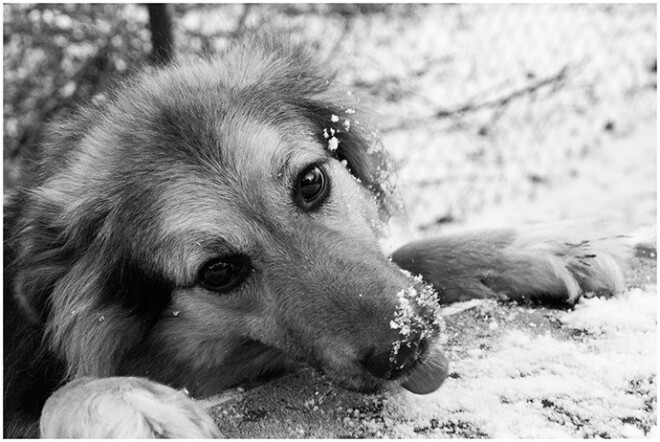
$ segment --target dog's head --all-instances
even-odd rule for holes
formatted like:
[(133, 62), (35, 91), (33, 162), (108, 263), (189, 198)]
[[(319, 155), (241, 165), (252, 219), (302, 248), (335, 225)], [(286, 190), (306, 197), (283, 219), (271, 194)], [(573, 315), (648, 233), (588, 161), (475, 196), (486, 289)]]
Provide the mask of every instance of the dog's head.
[[(144, 354), (186, 372), (214, 373), (229, 384), (242, 376), (228, 372), (271, 349), (315, 365), (349, 387), (370, 391), (409, 374), (428, 356), (438, 330), (435, 295), (422, 283), (403, 273), (384, 257), (377, 243), (378, 218), (393, 207), (386, 155), (347, 94), (334, 90), (330, 79), (302, 48), (267, 39), (255, 39), (229, 49), (216, 61), (197, 60), (144, 75), (131, 82), (99, 108), (86, 110), (57, 129), (26, 198), (14, 242), (18, 249), (16, 295), (35, 318), (45, 322), (50, 345), (65, 359), (73, 375), (107, 375), (116, 373)], [(159, 367), (150, 367), (143, 374), (158, 377)], [(170, 374), (163, 380), (178, 383), (179, 375)]]

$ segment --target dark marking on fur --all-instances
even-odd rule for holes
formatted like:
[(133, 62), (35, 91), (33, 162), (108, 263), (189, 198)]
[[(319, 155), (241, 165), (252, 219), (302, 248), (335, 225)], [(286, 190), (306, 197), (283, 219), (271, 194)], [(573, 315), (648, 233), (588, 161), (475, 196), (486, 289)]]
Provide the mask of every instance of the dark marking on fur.
[[(26, 320), (22, 309), (17, 305), (10, 286), (13, 275), (11, 269), (5, 268), (4, 276), (3, 323), (4, 330), (3, 339), (4, 356), (3, 361), (3, 383), (4, 437), (38, 437), (38, 421), (43, 404), (53, 391), (60, 386), (64, 377), (65, 367), (43, 344), (43, 327)], [(5, 261), (11, 261), (11, 249), (5, 247)]]
[(158, 318), (169, 304), (175, 284), (163, 277), (147, 271), (140, 267), (135, 261), (125, 260), (121, 263), (113, 267), (106, 277), (106, 281), (103, 287), (103, 295), (109, 304), (121, 304), (133, 314), (152, 322)]

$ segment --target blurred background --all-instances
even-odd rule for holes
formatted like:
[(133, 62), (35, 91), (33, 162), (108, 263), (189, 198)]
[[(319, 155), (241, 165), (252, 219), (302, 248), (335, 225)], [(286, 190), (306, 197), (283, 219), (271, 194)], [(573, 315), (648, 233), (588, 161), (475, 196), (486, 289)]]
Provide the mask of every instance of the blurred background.
[(491, 225), (582, 218), (617, 218), (619, 226), (628, 229), (656, 223), (657, 11), (655, 4), (629, 5), (271, 4), (178, 5), (152, 6), (125, 4), (4, 4), (4, 91), (3, 126), (5, 191), (15, 186), (24, 157), (40, 143), (46, 121), (65, 117), (76, 103), (100, 98), (112, 82), (151, 65), (167, 62), (173, 53), (214, 53), (245, 32), (267, 28), (285, 31), (294, 39), (308, 41), (344, 83), (352, 87), (363, 102), (377, 111), (381, 135), (398, 166), (401, 193), (407, 207), (407, 222), (394, 229), (393, 242), (465, 225)]

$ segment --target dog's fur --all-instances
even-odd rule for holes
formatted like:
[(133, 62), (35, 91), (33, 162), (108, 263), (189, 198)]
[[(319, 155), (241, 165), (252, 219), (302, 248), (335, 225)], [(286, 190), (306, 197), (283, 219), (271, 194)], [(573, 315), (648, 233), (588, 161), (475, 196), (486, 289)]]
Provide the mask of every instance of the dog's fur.
[[(35, 436), (44, 401), (67, 381), (90, 376), (81, 389), (58, 393), (56, 404), (81, 402), (89, 391), (107, 391), (95, 378), (139, 376), (177, 388), (186, 388), (198, 398), (282, 369), (294, 359), (312, 364), (348, 388), (371, 391), (402, 382), (435, 341), (431, 308), (415, 303), (418, 351), (398, 361), (409, 368), (395, 374), (386, 357), (401, 333), (391, 324), (403, 296), (425, 288), (394, 264), (421, 275), (437, 289), (441, 301), (449, 302), (477, 297), (546, 298), (572, 303), (584, 292), (612, 292), (622, 288), (621, 253), (611, 242), (523, 236), (511, 230), (435, 239), (409, 244), (386, 259), (377, 243), (379, 224), (397, 205), (388, 178), (391, 167), (383, 150), (351, 96), (336, 88), (324, 69), (301, 46), (284, 43), (275, 38), (254, 38), (232, 46), (216, 60), (193, 60), (137, 77), (100, 105), (85, 107), (67, 121), (55, 126), (32, 173), (7, 207), (5, 255), (5, 378), (4, 382), (5, 436)], [(238, 286), (222, 294), (202, 287), (199, 274), (206, 261), (218, 258), (237, 261), (249, 272)], [(330, 191), (321, 205), (310, 208), (300, 203), (295, 189), (299, 175), (313, 164), (324, 170)], [(149, 389), (142, 385), (126, 378), (127, 389)], [(47, 424), (59, 415), (49, 408)], [(154, 435), (185, 434), (154, 430)]]

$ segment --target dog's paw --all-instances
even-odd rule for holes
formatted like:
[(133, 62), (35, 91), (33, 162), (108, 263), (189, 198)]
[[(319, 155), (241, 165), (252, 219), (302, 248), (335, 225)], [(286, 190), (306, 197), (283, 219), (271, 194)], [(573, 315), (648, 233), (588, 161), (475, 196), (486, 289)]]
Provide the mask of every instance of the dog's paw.
[(508, 292), (509, 297), (516, 299), (549, 299), (574, 304), (581, 296), (610, 296), (625, 289), (625, 274), (632, 251), (627, 237), (614, 235), (600, 235), (596, 233), (577, 230), (567, 231), (553, 228), (516, 234), (511, 243), (502, 251), (509, 268), (502, 271), (502, 278), (484, 279), (484, 283), (496, 291)]
[(567, 223), (532, 227), (518, 230), (508, 229), (468, 232), (420, 240), (403, 246), (392, 254), (392, 260), (402, 268), (422, 277), (436, 289), (441, 304), (481, 298), (522, 301), (538, 301), (552, 303), (574, 303), (582, 296), (614, 294), (624, 289), (627, 264), (632, 254), (631, 239), (607, 233), (603, 225)]
[(222, 435), (204, 409), (184, 392), (138, 377), (113, 377), (111, 378), (82, 378), (71, 382), (54, 393), (47, 401), (42, 412), (40, 424), (41, 437), (46, 438), (216, 438)]

